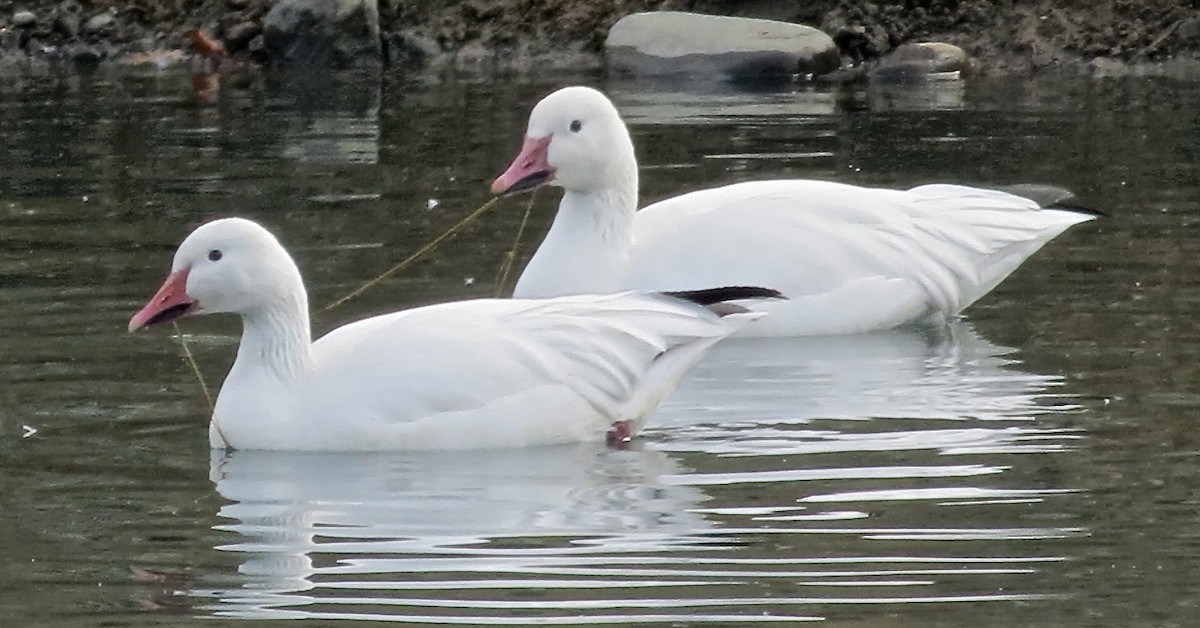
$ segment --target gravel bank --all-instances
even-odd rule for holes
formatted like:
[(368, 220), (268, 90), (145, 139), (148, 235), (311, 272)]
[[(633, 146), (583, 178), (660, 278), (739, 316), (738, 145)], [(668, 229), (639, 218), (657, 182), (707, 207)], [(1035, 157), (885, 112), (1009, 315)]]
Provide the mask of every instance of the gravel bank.
[[(1200, 63), (1200, 1), (1194, 0), (898, 0), (810, 0), (615, 0), (379, 0), (380, 34), (390, 66), (469, 71), (542, 71), (553, 67), (586, 68), (601, 65), (603, 42), (609, 27), (623, 16), (636, 11), (668, 9), (785, 20), (816, 26), (833, 36), (846, 63), (871, 62), (905, 42), (934, 40), (956, 44), (970, 53), (976, 71), (984, 74), (1019, 73), (1060, 70), (1100, 73), (1186, 74)], [(263, 44), (261, 22), (274, 0), (66, 0), (54, 2), (0, 0), (0, 62), (6, 67), (38, 61), (87, 65), (107, 62), (167, 64), (185, 62), (192, 28), (201, 28), (223, 44), (233, 58), (253, 63), (270, 63), (270, 56)]]

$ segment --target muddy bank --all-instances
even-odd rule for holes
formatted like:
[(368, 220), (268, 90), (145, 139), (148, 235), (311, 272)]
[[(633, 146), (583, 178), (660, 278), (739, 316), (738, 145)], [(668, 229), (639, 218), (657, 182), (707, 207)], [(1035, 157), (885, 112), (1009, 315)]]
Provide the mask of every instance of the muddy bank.
[[(958, 44), (970, 54), (975, 71), (985, 74), (1064, 70), (1114, 73), (1200, 66), (1200, 4), (1188, 0), (879, 0), (870, 3), (857, 0), (625, 0), (618, 2), (576, 0), (378, 0), (379, 30), (385, 64), (395, 67), (469, 71), (537, 71), (556, 67), (585, 68), (601, 66), (604, 35), (620, 17), (637, 11), (666, 9), (784, 20), (816, 26), (835, 38), (845, 64), (869, 63), (906, 42), (936, 40)], [(104, 62), (166, 64), (187, 62), (191, 30), (198, 27), (222, 44), (233, 59), (250, 63), (271, 63), (271, 53), (263, 41), (262, 22), (275, 0), (63, 0), (59, 2), (0, 0), (0, 62), (6, 65), (41, 62), (90, 65)]]
[(902, 1), (866, 3), (842, 0), (821, 18), (821, 27), (834, 36), (844, 53), (854, 59), (872, 59), (907, 41), (938, 40), (956, 44), (967, 51), (982, 72), (1026, 72), (1058, 68), (1101, 68), (1127, 64), (1147, 68), (1171, 60), (1200, 60), (1200, 8), (1184, 8), (1185, 0), (1041, 0), (1006, 2), (994, 0), (948, 0), (920, 3), (926, 7), (904, 11)]

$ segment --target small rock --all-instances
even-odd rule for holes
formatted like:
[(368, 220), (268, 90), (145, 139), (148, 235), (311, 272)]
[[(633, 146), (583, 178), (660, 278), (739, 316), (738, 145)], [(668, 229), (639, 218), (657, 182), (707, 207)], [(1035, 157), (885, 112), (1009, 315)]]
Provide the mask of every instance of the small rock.
[(387, 59), (389, 63), (402, 67), (415, 68), (422, 68), (428, 66), (432, 60), (444, 53), (435, 40), (415, 32), (404, 31), (392, 34), (387, 40)]
[(1194, 41), (1200, 38), (1200, 15), (1195, 15), (1182, 21), (1176, 31), (1176, 36), (1186, 41)]
[(261, 33), (261, 26), (257, 22), (251, 21), (246, 21), (234, 25), (226, 30), (224, 40), (225, 45), (228, 51), (235, 52), (242, 50), (256, 37)]
[(496, 66), (497, 56), (495, 50), (489, 48), (478, 42), (469, 42), (453, 53), (453, 65), (456, 70), (477, 73), (494, 70)]
[(263, 36), (260, 34), (249, 42), (246, 49), (252, 59), (258, 63), (265, 63), (269, 60), (265, 45)]
[(676, 75), (709, 76), (738, 81), (791, 77), (795, 74), (820, 74), (836, 69), (840, 61), (837, 47), (827, 34), (807, 26), (770, 20), (706, 15), (683, 12), (664, 11), (626, 15), (610, 29), (605, 45), (606, 55), (611, 68), (621, 73), (647, 75)]
[(109, 28), (115, 23), (115, 13), (108, 11), (93, 16), (84, 23), (83, 28), (83, 32), (90, 34), (96, 34)]
[(71, 40), (79, 34), (81, 27), (81, 20), (78, 12), (65, 11), (60, 9), (55, 19), (53, 29)]
[(243, 9), (247, 7), (251, 4), (251, 0), (224, 0), (227, 7), (233, 10), (239, 10)]
[(93, 46), (87, 45), (78, 45), (71, 48), (69, 52), (70, 58), (78, 64), (83, 65), (94, 65), (99, 63), (103, 57), (99, 49)]
[(22, 10), (14, 13), (11, 21), (14, 26), (22, 28), (26, 28), (34, 25), (37, 21), (37, 17), (32, 11)]
[(54, 29), (69, 38), (73, 38), (78, 36), (81, 27), (79, 18), (76, 16), (60, 16), (55, 20)]
[(871, 79), (875, 81), (897, 83), (926, 80), (952, 80), (960, 78), (963, 72), (969, 70), (968, 58), (964, 50), (957, 46), (941, 42), (922, 42), (901, 45), (881, 60), (871, 73)]

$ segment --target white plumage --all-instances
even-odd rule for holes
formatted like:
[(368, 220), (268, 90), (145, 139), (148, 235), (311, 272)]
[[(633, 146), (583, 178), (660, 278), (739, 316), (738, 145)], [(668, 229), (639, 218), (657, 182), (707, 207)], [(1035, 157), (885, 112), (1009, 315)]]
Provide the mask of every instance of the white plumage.
[(806, 180), (748, 182), (693, 192), (658, 202), (637, 211), (638, 176), (632, 141), (613, 104), (597, 90), (571, 86), (547, 96), (532, 110), (523, 151), (492, 187), (499, 194), (550, 184), (566, 190), (552, 227), (517, 283), (515, 297), (539, 297), (636, 289), (683, 290), (712, 285), (765, 285), (780, 290), (789, 300), (761, 305), (772, 316), (742, 332), (749, 335), (807, 335), (861, 332), (953, 316), (987, 293), (1040, 247), (1072, 225), (1094, 218), (1091, 214), (1039, 207), (1035, 201), (1004, 192), (953, 185), (927, 185), (903, 191)]
[(222, 219), (197, 228), (178, 248), (170, 277), (152, 301), (130, 321), (131, 330), (189, 313), (231, 312), (242, 316), (244, 329), (238, 355), (222, 387), (211, 422), (210, 439), (214, 447), (292, 450), (374, 450), (486, 448), (604, 440), (609, 426), (620, 420), (640, 424), (713, 344), (761, 314), (745, 312), (721, 316), (697, 303), (657, 293), (631, 293), (538, 300), (483, 299), (423, 307), (362, 320), (339, 328), (311, 343), (305, 290), (295, 263), (273, 236), (257, 224), (243, 219)]

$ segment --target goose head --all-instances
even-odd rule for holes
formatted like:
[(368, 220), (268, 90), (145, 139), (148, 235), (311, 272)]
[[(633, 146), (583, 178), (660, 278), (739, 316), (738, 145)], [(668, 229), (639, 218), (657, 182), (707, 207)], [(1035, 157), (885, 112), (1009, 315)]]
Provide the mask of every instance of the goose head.
[(303, 299), (303, 286), (294, 262), (274, 236), (255, 222), (238, 218), (228, 218), (210, 222), (194, 230), (177, 249), (169, 276), (159, 290), (142, 309), (131, 318), (128, 328), (131, 332), (143, 327), (167, 322), (189, 314), (234, 313), (245, 316), (279, 303)]
[(558, 90), (540, 101), (531, 113), (522, 149), (507, 170), (492, 183), (491, 190), (494, 194), (511, 194), (547, 185), (553, 185), (585, 193), (610, 188), (632, 175), (636, 186), (636, 163), (632, 142), (627, 129), (615, 107), (605, 95), (593, 88), (574, 86)]

